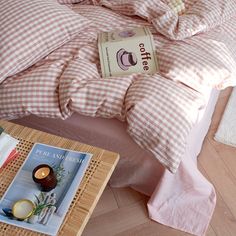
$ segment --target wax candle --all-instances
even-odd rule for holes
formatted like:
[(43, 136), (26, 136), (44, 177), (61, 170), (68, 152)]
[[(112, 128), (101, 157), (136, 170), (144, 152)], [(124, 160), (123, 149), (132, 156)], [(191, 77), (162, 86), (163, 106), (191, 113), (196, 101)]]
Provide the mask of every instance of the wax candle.
[(32, 173), (32, 177), (34, 181), (34, 182), (38, 184), (41, 190), (42, 191), (46, 192), (50, 191), (55, 188), (57, 184), (57, 180), (55, 174), (53, 170), (49, 165), (45, 164), (42, 164), (36, 167), (35, 168)]
[(27, 199), (21, 199), (14, 203), (12, 210), (12, 213), (14, 217), (20, 220), (22, 220), (26, 219), (31, 216), (35, 208), (35, 206), (33, 202)]
[(36, 170), (35, 175), (34, 174), (35, 178), (40, 179), (42, 179), (48, 176), (50, 172), (50, 169), (47, 167), (43, 167), (41, 168)]

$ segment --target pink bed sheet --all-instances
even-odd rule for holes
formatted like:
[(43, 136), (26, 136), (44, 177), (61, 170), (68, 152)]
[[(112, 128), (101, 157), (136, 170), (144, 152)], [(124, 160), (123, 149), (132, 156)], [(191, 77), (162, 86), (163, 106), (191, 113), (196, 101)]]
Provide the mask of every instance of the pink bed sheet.
[(123, 187), (128, 186), (151, 197), (148, 203), (148, 210), (150, 218), (165, 225), (196, 235), (204, 235), (207, 229), (214, 210), (216, 199), (216, 195), (213, 185), (206, 180), (199, 171), (197, 167), (197, 156), (201, 149), (202, 143), (209, 127), (218, 95), (218, 91), (212, 90), (209, 94), (207, 105), (199, 111), (198, 119), (188, 138), (186, 151), (177, 173), (173, 174), (163, 168), (157, 160), (153, 157), (151, 153), (140, 148), (128, 135), (126, 131), (126, 124), (114, 119), (95, 118), (83, 116), (76, 114), (64, 121), (47, 118), (42, 118), (34, 116), (30, 116), (12, 121), (14, 122), (44, 131), (59, 135), (93, 145), (99, 146), (114, 151), (119, 152), (121, 157), (117, 167), (114, 172), (110, 181), (110, 185), (114, 187)]

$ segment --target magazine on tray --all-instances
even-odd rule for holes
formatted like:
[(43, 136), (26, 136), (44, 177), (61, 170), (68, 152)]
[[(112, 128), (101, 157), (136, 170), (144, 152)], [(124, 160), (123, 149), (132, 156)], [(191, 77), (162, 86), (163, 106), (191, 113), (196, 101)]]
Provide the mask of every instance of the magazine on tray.
[(38, 143), (35, 143), (25, 161), (0, 201), (0, 221), (5, 223), (24, 228), (49, 235), (56, 235), (73, 199), (91, 159), (92, 155), (91, 153), (79, 152)]

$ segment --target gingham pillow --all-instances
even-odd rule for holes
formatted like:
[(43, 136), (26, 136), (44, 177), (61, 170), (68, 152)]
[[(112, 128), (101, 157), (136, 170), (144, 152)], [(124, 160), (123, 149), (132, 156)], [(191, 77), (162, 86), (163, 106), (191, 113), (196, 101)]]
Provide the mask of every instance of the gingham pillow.
[(82, 31), (88, 26), (89, 22), (87, 19), (75, 13), (67, 7), (60, 4), (53, 0), (26, 0), (22, 1), (16, 0), (7, 1), (0, 1), (0, 83), (7, 77), (15, 74), (29, 67), (68, 41), (81, 31)]

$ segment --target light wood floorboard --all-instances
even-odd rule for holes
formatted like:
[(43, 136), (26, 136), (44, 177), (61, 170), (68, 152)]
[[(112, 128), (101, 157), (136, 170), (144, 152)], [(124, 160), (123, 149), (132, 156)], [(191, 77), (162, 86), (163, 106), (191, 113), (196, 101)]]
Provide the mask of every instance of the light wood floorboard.
[[(229, 88), (221, 92), (218, 101), (207, 136), (206, 137), (200, 154), (198, 160), (198, 165), (200, 170), (203, 174), (215, 187), (217, 195), (217, 204), (209, 227), (206, 236), (236, 236), (236, 148), (231, 147), (218, 143), (213, 139), (226, 105), (232, 89)], [(123, 188), (117, 189), (107, 186), (96, 208), (83, 233), (83, 236), (164, 236), (191, 236), (189, 234), (164, 226), (149, 219), (146, 206), (148, 199), (147, 197), (129, 188)]]

